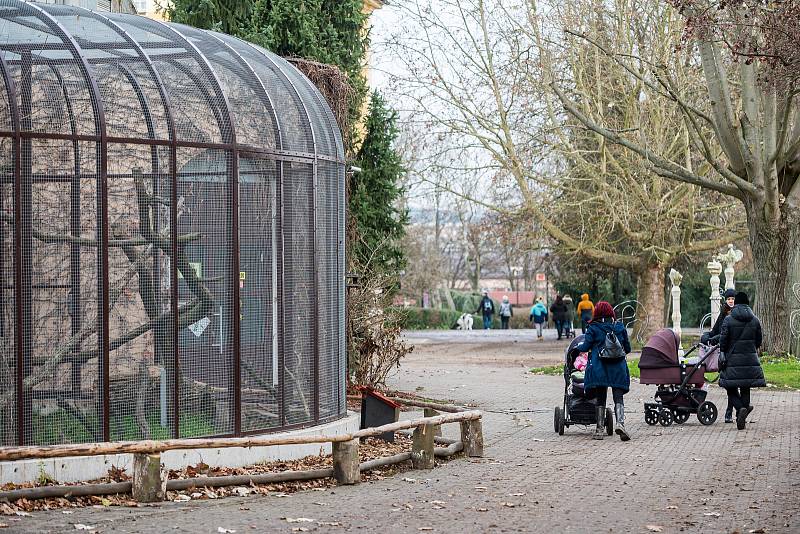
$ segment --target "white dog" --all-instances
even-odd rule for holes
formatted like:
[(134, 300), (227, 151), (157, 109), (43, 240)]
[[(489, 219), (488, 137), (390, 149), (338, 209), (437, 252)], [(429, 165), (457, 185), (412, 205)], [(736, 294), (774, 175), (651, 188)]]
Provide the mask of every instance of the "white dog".
[(457, 321), (458, 329), (461, 330), (473, 330), (473, 319), (472, 315), (468, 313), (463, 313)]

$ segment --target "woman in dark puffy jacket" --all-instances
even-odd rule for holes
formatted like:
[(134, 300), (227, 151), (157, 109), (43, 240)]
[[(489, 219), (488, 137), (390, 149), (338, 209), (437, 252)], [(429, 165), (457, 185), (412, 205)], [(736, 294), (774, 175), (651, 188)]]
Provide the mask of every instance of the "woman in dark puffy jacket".
[(600, 357), (600, 351), (604, 347), (607, 335), (613, 332), (627, 354), (632, 352), (626, 328), (622, 323), (615, 320), (615, 314), (611, 305), (605, 301), (601, 301), (594, 307), (593, 318), (589, 324), (583, 340), (576, 349), (581, 352), (590, 352), (589, 359), (585, 371), (584, 386), (586, 391), (593, 393), (597, 401), (597, 423), (593, 439), (602, 440), (605, 434), (604, 423), (608, 388), (612, 389), (616, 422), (615, 431), (623, 442), (631, 439), (624, 425), (624, 408), (623, 395), (630, 390), (630, 373), (625, 358), (611, 361)]
[(754, 387), (766, 387), (766, 382), (758, 355), (758, 350), (762, 343), (762, 328), (759, 320), (753, 313), (749, 305), (749, 297), (741, 292), (735, 295), (735, 304), (730, 314), (722, 323), (720, 338), (720, 349), (725, 358), (719, 381), (720, 385), (726, 389), (730, 401), (736, 410), (736, 423), (739, 430), (744, 429), (747, 417), (753, 408), (750, 404), (750, 389)]

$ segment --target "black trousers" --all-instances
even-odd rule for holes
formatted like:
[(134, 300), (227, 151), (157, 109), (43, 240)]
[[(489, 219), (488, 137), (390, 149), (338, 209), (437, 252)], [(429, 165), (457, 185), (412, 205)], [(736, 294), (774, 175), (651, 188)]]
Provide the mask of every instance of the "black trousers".
[(554, 321), (558, 336), (558, 339), (561, 339), (562, 335), (564, 332), (565, 322), (562, 320), (554, 320)]
[[(607, 400), (608, 388), (595, 388), (595, 397), (597, 401), (597, 407), (605, 407)], [(614, 404), (624, 404), (623, 399), (625, 393), (623, 389), (617, 388), (611, 388)]]
[(509, 325), (510, 317), (508, 316), (502, 316), (501, 314), (501, 328), (504, 329), (509, 329)]
[(726, 387), (729, 401), (733, 406), (737, 413), (739, 409), (749, 407), (750, 403), (750, 387)]

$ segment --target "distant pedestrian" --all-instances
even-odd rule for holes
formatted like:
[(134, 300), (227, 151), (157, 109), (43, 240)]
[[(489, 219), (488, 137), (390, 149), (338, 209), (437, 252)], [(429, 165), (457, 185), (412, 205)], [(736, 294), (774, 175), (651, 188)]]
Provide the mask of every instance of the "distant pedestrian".
[(561, 295), (557, 295), (555, 300), (550, 308), (557, 332), (557, 339), (561, 340), (564, 330), (567, 317), (567, 307)]
[(502, 301), (500, 305), (499, 313), (501, 321), (501, 329), (509, 329), (509, 323), (510, 319), (513, 315), (513, 307), (509, 301), (509, 297), (504, 295), (502, 298)]
[(753, 409), (750, 403), (750, 388), (755, 387), (766, 387), (766, 382), (758, 355), (758, 350), (762, 343), (762, 328), (760, 322), (751, 309), (748, 295), (740, 291), (735, 297), (734, 306), (729, 316), (724, 319), (721, 329), (720, 340), (720, 349), (723, 360), (719, 384), (726, 389), (728, 396), (736, 411), (736, 419), (737, 429), (744, 430), (747, 417)]
[(542, 297), (538, 297), (531, 309), (531, 312), (529, 318), (533, 324), (537, 331), (537, 339), (541, 341), (543, 338), (543, 324), (548, 320), (548, 312), (547, 308), (542, 301)]
[(577, 306), (577, 314), (581, 323), (582, 333), (586, 333), (589, 323), (592, 319), (594, 310), (594, 304), (589, 299), (589, 295), (585, 293), (581, 296), (581, 300)]
[(484, 329), (491, 329), (493, 316), (495, 312), (495, 308), (492, 299), (488, 296), (488, 291), (484, 290), (483, 295), (476, 312), (482, 315), (483, 319), (483, 325)]
[(565, 334), (568, 338), (573, 335), (574, 307), (573, 300), (569, 294), (565, 294), (563, 298), (564, 305), (566, 306), (567, 311), (565, 323)]

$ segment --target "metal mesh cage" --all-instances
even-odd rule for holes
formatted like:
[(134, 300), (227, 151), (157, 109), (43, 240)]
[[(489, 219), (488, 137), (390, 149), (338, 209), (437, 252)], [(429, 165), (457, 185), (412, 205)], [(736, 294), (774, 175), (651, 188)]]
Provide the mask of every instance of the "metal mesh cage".
[(341, 136), (329, 107), (311, 82), (286, 61), (261, 48), (229, 36), (130, 15), (91, 12), (81, 8), (0, 0), (0, 271), (3, 277), (0, 304), (0, 446), (258, 433), (317, 424), (340, 417), (346, 412), (344, 320), (344, 160)]

